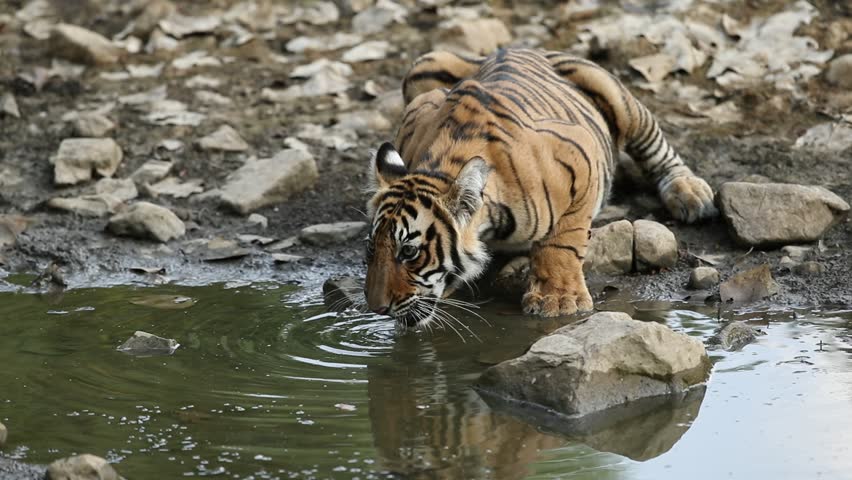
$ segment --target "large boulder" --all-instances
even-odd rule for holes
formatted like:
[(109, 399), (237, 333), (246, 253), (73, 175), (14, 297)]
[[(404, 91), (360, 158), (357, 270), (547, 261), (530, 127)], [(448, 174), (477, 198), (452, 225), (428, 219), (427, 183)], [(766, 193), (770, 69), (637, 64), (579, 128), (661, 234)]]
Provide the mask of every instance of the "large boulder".
[(50, 464), (47, 469), (46, 480), (120, 480), (121, 478), (111, 465), (105, 459), (89, 454), (81, 454), (83, 455), (74, 456), (57, 460)]
[(491, 394), (517, 402), (538, 405), (565, 415), (581, 416), (644, 398), (680, 394), (708, 380), (711, 366), (703, 344), (699, 340), (674, 331), (658, 323), (636, 321), (626, 314), (618, 312), (601, 312), (578, 323), (566, 326), (539, 340), (521, 357), (503, 362), (486, 370), (477, 382), (477, 387)]
[(120, 48), (102, 35), (92, 31), (75, 25), (65, 24), (58, 24), (53, 29), (50, 37), (52, 53), (74, 62), (96, 65), (112, 64), (119, 61), (122, 52)]
[(119, 145), (111, 138), (70, 138), (62, 141), (57, 153), (51, 160), (54, 164), (54, 182), (58, 185), (71, 185), (92, 179), (92, 170), (96, 171), (99, 176), (109, 177), (114, 174), (123, 158), (123, 152)]
[(736, 182), (729, 182), (721, 186), (718, 198), (722, 214), (736, 240), (745, 245), (764, 247), (784, 245), (789, 243), (810, 242), (820, 239), (828, 229), (842, 219), (850, 209), (850, 205), (838, 196), (823, 187), (773, 183), (759, 184)]
[(224, 205), (244, 215), (260, 208), (282, 202), (295, 194), (312, 187), (318, 178), (318, 172), (315, 160), (311, 154), (303, 150), (287, 149), (268, 159), (250, 159), (240, 168), (229, 176), (227, 182), (221, 189), (221, 200)]
[(629, 273), (633, 266), (634, 240), (634, 227), (628, 220), (620, 220), (592, 230), (590, 239), (584, 262), (584, 272), (614, 275)]
[(109, 219), (108, 230), (116, 235), (150, 239), (165, 243), (172, 239), (182, 237), (185, 233), (185, 225), (176, 215), (167, 208), (147, 202), (137, 202)]
[(669, 268), (677, 264), (678, 254), (678, 247), (676, 238), (673, 232), (660, 223), (648, 220), (636, 220), (633, 225), (634, 235), (634, 257), (637, 271), (647, 271), (662, 268)]

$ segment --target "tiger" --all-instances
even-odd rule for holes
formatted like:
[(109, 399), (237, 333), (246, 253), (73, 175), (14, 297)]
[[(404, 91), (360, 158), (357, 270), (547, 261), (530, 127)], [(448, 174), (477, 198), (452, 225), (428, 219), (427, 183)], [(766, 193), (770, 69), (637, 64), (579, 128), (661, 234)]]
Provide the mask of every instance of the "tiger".
[(544, 317), (565, 316), (594, 308), (583, 274), (583, 263), (591, 233), (592, 221), (609, 195), (619, 151), (626, 151), (655, 185), (663, 204), (676, 220), (692, 223), (717, 215), (713, 191), (706, 181), (696, 175), (667, 141), (654, 117), (613, 74), (591, 61), (562, 52), (527, 49), (501, 49), (486, 57), (468, 57), (444, 51), (430, 52), (416, 59), (401, 84), (405, 106), (394, 142), (383, 142), (372, 157), (368, 173), (367, 217), (371, 219), (367, 236), (365, 296), (370, 311), (392, 317), (405, 327), (423, 326), (433, 320), (440, 300), (482, 275), (494, 251), (528, 256), (530, 272), (521, 302), (524, 314)]

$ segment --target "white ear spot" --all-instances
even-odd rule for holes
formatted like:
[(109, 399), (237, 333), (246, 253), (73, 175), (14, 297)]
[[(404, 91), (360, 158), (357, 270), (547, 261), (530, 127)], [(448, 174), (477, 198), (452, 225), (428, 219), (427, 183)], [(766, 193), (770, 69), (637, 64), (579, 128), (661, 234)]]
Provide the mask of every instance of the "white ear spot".
[(389, 165), (403, 167), (405, 166), (403, 160), (397, 151), (393, 150), (393, 151), (389, 152), (385, 159), (387, 164)]

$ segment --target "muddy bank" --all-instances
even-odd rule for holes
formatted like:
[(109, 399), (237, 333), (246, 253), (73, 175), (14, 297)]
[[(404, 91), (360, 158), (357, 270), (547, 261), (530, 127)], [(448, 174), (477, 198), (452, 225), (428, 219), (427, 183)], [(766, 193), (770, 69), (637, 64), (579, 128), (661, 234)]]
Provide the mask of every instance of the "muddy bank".
[[(579, 13), (552, 6), (438, 7), (403, 3), (381, 30), (371, 29), (361, 6), (342, 2), (336, 16), (325, 10), (306, 11), (294, 6), (244, 12), (233, 2), (180, 4), (179, 11), (187, 16), (220, 15), (223, 20), (212, 28), (195, 25), (199, 31), (184, 35), (167, 22), (147, 32), (121, 33), (145, 12), (110, 1), (90, 1), (81, 9), (55, 8), (42, 16), (8, 3), (1, 6), (0, 46), (10, 53), (0, 67), (1, 91), (14, 97), (19, 115), (1, 114), (0, 213), (24, 216), (26, 227), (0, 254), (0, 277), (15, 272), (38, 273), (55, 261), (71, 287), (137, 282), (141, 283), (264, 280), (303, 283), (312, 288), (331, 274), (362, 275), (363, 244), (358, 237), (325, 247), (300, 244), (273, 250), (276, 241), (293, 238), (306, 226), (318, 223), (363, 220), (365, 171), (370, 149), (392, 136), (400, 106), (398, 86), (409, 63), (437, 45), (486, 49), (507, 44), (570, 50), (595, 59), (618, 74), (657, 115), (670, 140), (694, 170), (716, 188), (724, 182), (743, 179), (825, 186), (847, 201), (852, 200), (852, 150), (848, 144), (819, 137), (802, 140), (812, 127), (829, 124), (848, 129), (852, 96), (823, 73), (831, 61), (852, 50), (847, 12), (833, 2), (815, 2), (812, 9), (795, 10), (799, 22), (790, 37), (812, 37), (817, 45), (807, 58), (790, 58), (793, 78), (762, 70), (751, 79), (713, 71), (720, 46), (703, 48), (697, 36), (692, 43), (704, 63), (678, 66), (660, 78), (650, 78), (642, 66), (646, 56), (676, 48), (651, 37), (634, 37), (625, 26), (619, 38), (607, 25), (661, 18), (677, 32), (687, 20), (704, 24), (746, 63), (761, 46), (748, 43), (746, 27), (792, 7), (781, 1), (735, 8), (697, 2), (689, 12), (670, 6), (654, 12), (620, 8), (615, 1)], [(822, 265), (821, 272), (806, 275), (781, 265), (780, 250), (753, 250), (736, 245), (721, 220), (692, 227), (672, 223), (652, 191), (626, 176), (616, 187), (611, 204), (622, 208), (626, 219), (650, 218), (666, 223), (676, 234), (680, 248), (678, 264), (661, 272), (591, 279), (594, 285), (619, 287), (649, 299), (714, 299), (717, 291), (697, 293), (685, 289), (691, 269), (711, 257), (723, 280), (742, 269), (766, 263), (782, 290), (768, 301), (773, 305), (852, 304), (852, 293), (845, 284), (852, 273), (852, 226), (848, 219), (832, 228), (807, 258)], [(67, 115), (101, 109), (116, 127), (108, 133), (124, 151), (113, 177), (127, 179), (149, 160), (168, 161), (176, 183), (197, 182), (201, 191), (182, 198), (141, 189), (139, 198), (171, 209), (186, 226), (185, 236), (164, 243), (115, 236), (107, 231), (109, 215), (91, 217), (50, 209), (49, 199), (92, 194), (95, 180), (57, 187), (51, 161), (64, 139), (79, 136), (79, 126)], [(221, 205), (214, 194), (251, 157), (264, 159), (293, 146), (310, 150), (320, 178), (282, 201), (253, 210), (268, 221), (266, 228)], [(54, 60), (57, 50), (39, 36), (36, 21), (73, 23), (97, 31), (123, 48), (119, 63), (87, 66), (80, 72)], [(122, 103), (121, 98), (167, 86), (167, 99), (205, 117), (199, 124), (169, 125), (151, 121), (150, 114)], [(344, 86), (318, 96), (303, 96), (310, 81), (291, 77), (296, 68), (324, 58), (349, 65)], [(488, 32), (495, 33), (493, 45), (472, 45), (461, 27), (446, 24), (453, 18), (499, 19), (506, 31), (489, 23)], [(225, 125), (233, 127), (247, 146), (240, 151), (210, 150), (200, 140)], [(328, 52), (318, 46), (340, 30), (358, 38)], [(352, 47), (387, 40), (391, 47), (368, 46), (371, 53), (348, 53)], [(129, 38), (136, 36), (143, 46), (135, 53), (127, 52)], [(140, 66), (162, 69), (152, 75), (138, 74)], [(275, 262), (276, 252), (303, 258)], [(18, 288), (0, 278), (0, 289)], [(545, 17), (545, 29), (534, 26)]]

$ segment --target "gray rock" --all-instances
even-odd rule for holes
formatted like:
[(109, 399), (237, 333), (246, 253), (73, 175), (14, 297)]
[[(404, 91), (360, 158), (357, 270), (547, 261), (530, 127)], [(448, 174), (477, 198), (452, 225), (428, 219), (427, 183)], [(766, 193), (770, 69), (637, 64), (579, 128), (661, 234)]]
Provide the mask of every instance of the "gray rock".
[(830, 62), (826, 74), (826, 78), (829, 82), (842, 88), (852, 89), (852, 54), (845, 54), (834, 59)]
[(849, 204), (833, 193), (822, 187), (787, 184), (755, 184), (733, 182), (722, 185), (718, 196), (722, 214), (736, 240), (744, 245), (765, 247), (794, 243), (811, 242), (820, 238), (832, 226), (838, 222), (846, 215), (850, 208)]
[(128, 201), (134, 199), (138, 196), (138, 191), (134, 182), (130, 179), (122, 179), (104, 178), (95, 183), (95, 190), (97, 194), (109, 194), (117, 198), (122, 201)]
[(121, 478), (111, 465), (105, 459), (89, 454), (79, 455), (57, 460), (50, 464), (47, 469), (47, 480), (120, 480)]
[(222, 125), (219, 129), (199, 140), (199, 145), (202, 149), (209, 150), (214, 150), (230, 152), (242, 152), (248, 150), (249, 146), (236, 130), (228, 125)]
[(172, 212), (167, 208), (146, 202), (138, 202), (110, 218), (107, 229), (115, 235), (152, 239), (164, 243), (172, 239), (182, 237), (186, 231), (184, 223)]
[(634, 243), (634, 226), (628, 220), (620, 220), (592, 230), (588, 248), (584, 262), (584, 272), (611, 275), (618, 275), (628, 273), (633, 269)]
[(744, 272), (739, 273), (724, 282), (720, 286), (720, 294), (722, 302), (733, 302), (737, 304), (742, 304), (749, 303), (765, 299), (777, 293), (780, 289), (779, 285), (775, 282), (772, 276), (768, 265), (764, 264)]
[(688, 286), (693, 289), (700, 290), (704, 290), (712, 288), (719, 283), (720, 277), (719, 273), (715, 268), (706, 266), (701, 266), (695, 268), (691, 271)]
[(155, 199), (161, 195), (171, 196), (177, 198), (186, 198), (192, 195), (204, 192), (203, 184), (203, 180), (199, 179), (190, 179), (185, 182), (181, 182), (177, 177), (169, 177), (153, 184), (145, 184), (142, 188), (145, 193)]
[(324, 303), (329, 310), (336, 311), (343, 311), (351, 307), (364, 303), (363, 283), (354, 277), (334, 277), (327, 280), (323, 285), (323, 291)]
[(678, 247), (676, 237), (668, 228), (661, 224), (650, 220), (636, 220), (633, 225), (634, 229), (634, 255), (637, 272), (672, 267), (677, 263), (678, 255)]
[(512, 41), (512, 36), (506, 25), (498, 19), (492, 18), (483, 18), (485, 19), (465, 20), (456, 21), (440, 34), (435, 50), (443, 50), (465, 55), (487, 55), (508, 44)]
[(140, 355), (144, 356), (157, 355), (170, 355), (181, 345), (175, 340), (161, 337), (142, 331), (136, 331), (131, 337), (116, 349), (122, 352), (133, 355)]
[(12, 116), (16, 118), (20, 118), (20, 111), (17, 104), (15, 97), (10, 93), (5, 93), (0, 100), (0, 113)]
[(306, 227), (300, 231), (299, 239), (306, 244), (318, 246), (325, 246), (346, 241), (356, 237), (366, 228), (367, 222), (355, 221), (357, 222), (339, 222), (327, 224), (319, 224)]
[(282, 202), (295, 194), (313, 187), (318, 177), (316, 162), (310, 154), (302, 150), (288, 149), (280, 152), (272, 158), (256, 160), (251, 158), (240, 168), (229, 176), (226, 183), (221, 190), (221, 200), (224, 205), (242, 214), (247, 214), (257, 209)]
[(54, 166), (54, 182), (58, 185), (71, 185), (92, 179), (92, 170), (96, 171), (100, 176), (109, 177), (114, 174), (123, 158), (123, 152), (119, 145), (111, 138), (73, 138), (63, 140), (56, 155), (52, 159)]
[(852, 147), (852, 126), (844, 122), (829, 121), (814, 126), (807, 130), (802, 136), (798, 138), (794, 144), (794, 148), (801, 149), (801, 148), (822, 151), (842, 151), (848, 148)]
[(116, 126), (108, 117), (98, 113), (91, 112), (78, 115), (73, 119), (73, 124), (76, 134), (82, 137), (103, 137), (114, 130)]
[(76, 63), (95, 65), (113, 64), (120, 60), (122, 51), (119, 47), (106, 38), (97, 33), (78, 26), (63, 23), (55, 25), (50, 35), (51, 53)]
[(56, 198), (50, 199), (47, 203), (48, 207), (73, 213), (78, 215), (90, 217), (103, 217), (116, 212), (118, 208), (122, 203), (122, 200), (110, 194), (99, 194), (68, 198)]
[(0, 423), (0, 447), (4, 446), (7, 440), (8, 436), (8, 431), (6, 426), (1, 422)]
[(267, 217), (256, 213), (253, 213), (248, 217), (247, 222), (252, 225), (257, 225), (264, 229), (268, 227), (268, 221)]
[(734, 321), (728, 323), (722, 327), (707, 341), (708, 345), (716, 346), (727, 351), (736, 351), (753, 342), (761, 332), (742, 321)]
[(539, 340), (521, 357), (501, 363), (486, 370), (477, 382), (477, 387), (491, 394), (517, 402), (535, 404), (563, 414), (581, 416), (644, 398), (677, 394), (708, 381), (711, 365), (703, 344), (698, 340), (657, 323), (636, 321), (626, 314), (618, 312), (601, 312), (578, 323), (565, 326)]
[(138, 185), (152, 184), (166, 177), (170, 172), (173, 166), (172, 162), (156, 160), (149, 160), (141, 166), (129, 177)]

